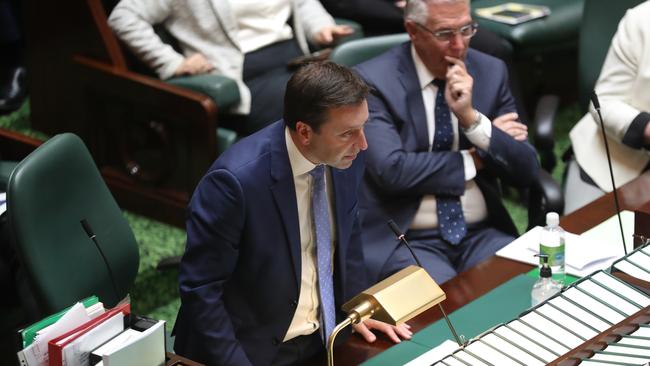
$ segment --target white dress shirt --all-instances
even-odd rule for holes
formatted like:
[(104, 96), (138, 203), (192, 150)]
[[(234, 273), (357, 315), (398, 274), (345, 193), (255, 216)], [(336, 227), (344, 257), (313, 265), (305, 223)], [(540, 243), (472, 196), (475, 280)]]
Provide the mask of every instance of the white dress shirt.
[[(295, 187), (300, 232), (301, 254), (301, 272), (300, 291), (298, 303), (293, 319), (285, 336), (284, 342), (299, 336), (311, 334), (319, 328), (320, 321), (317, 264), (315, 234), (311, 208), (311, 198), (312, 178), (309, 172), (317, 166), (303, 156), (294, 143), (287, 128), (285, 128), (285, 138), (289, 159), (293, 174)], [(334, 242), (335, 238), (334, 221), (331, 213), (335, 212), (332, 203), (332, 190), (330, 169), (326, 168), (325, 180), (330, 211), (330, 223), (332, 243), (332, 259), (334, 255)]]
[(291, 5), (289, 0), (229, 0), (238, 27), (237, 36), (241, 49), (243, 53), (251, 52), (277, 42), (290, 39), (292, 38), (292, 30), (287, 22), (291, 14)]
[[(465, 194), (460, 197), (466, 223), (474, 223), (482, 221), (487, 217), (487, 207), (482, 193), (474, 180), (477, 173), (473, 160), (468, 150), (461, 150), (464, 166), (465, 182)], [(421, 89), (426, 114), (429, 145), (429, 151), (432, 151), (433, 141), (435, 133), (435, 125), (434, 112), (436, 96), (438, 89), (432, 82), (434, 77), (424, 64), (412, 45), (411, 51)], [(436, 228), (438, 224), (435, 195), (424, 195), (419, 208), (409, 229), (427, 229)], [(487, 151), (490, 141), (492, 128), (491, 121), (481, 113), (481, 121), (478, 127), (469, 132), (465, 132), (465, 135), (472, 144), (478, 148)], [(452, 151), (459, 151), (459, 126), (457, 118), (452, 111), (451, 119), (454, 134), (452, 146)]]

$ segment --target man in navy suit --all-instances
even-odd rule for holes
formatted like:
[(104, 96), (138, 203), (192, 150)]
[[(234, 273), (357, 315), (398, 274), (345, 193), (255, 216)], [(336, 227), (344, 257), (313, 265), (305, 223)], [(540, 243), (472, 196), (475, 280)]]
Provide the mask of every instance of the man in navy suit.
[[(190, 202), (187, 224), (187, 246), (182, 260), (179, 277), (182, 304), (176, 322), (175, 352), (208, 365), (285, 365), (301, 363), (323, 350), (325, 341), (336, 323), (345, 317), (338, 309), (346, 301), (369, 286), (364, 271), (357, 197), (363, 173), (363, 160), (359, 155), (367, 146), (363, 129), (368, 117), (367, 100), (368, 89), (364, 82), (347, 68), (329, 62), (304, 65), (291, 78), (286, 88), (284, 119), (244, 139), (219, 157), (199, 184)], [(399, 337), (410, 338), (408, 326), (393, 327), (371, 320), (353, 327), (370, 342), (376, 338), (368, 329), (378, 329), (399, 343)]]
[(515, 102), (509, 90), (506, 66), (502, 61), (469, 48), (469, 40), (476, 33), (477, 25), (470, 16), (469, 0), (411, 0), (405, 10), (405, 26), (411, 40), (358, 66), (357, 70), (373, 90), (368, 99), (370, 115), (366, 130), (369, 147), (366, 156), (366, 174), (361, 204), (364, 233), (364, 252), (372, 281), (383, 278), (414, 262), (411, 255), (394, 237), (386, 224), (386, 220), (393, 219), (406, 236), (426, 270), (437, 282), (442, 283), (486, 258), (511, 241), (516, 230), (501, 202), (497, 177), (516, 186), (526, 187), (536, 178), (539, 168), (534, 148), (527, 142), (527, 126), (517, 121)]

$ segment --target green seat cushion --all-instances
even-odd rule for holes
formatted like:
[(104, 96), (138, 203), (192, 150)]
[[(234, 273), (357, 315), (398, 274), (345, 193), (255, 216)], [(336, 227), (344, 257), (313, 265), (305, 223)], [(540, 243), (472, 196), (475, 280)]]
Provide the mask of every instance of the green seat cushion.
[(209, 96), (217, 105), (221, 109), (232, 106), (239, 102), (240, 98), (239, 90), (236, 82), (232, 79), (221, 75), (211, 74), (203, 74), (198, 75), (178, 77), (167, 80), (170, 84), (186, 88)]
[[(578, 38), (583, 9), (584, 0), (518, 0), (515, 2), (549, 6), (551, 12), (549, 16), (512, 26), (479, 17), (473, 13), (473, 17), (480, 25), (502, 36), (517, 46), (527, 48), (532, 47), (555, 48), (569, 44), (576, 45)], [(503, 0), (476, 0), (471, 3), (472, 9), (482, 8), (494, 6), (508, 2)]]
[(330, 60), (339, 64), (351, 67), (359, 63), (374, 57), (401, 43), (405, 42), (409, 40), (408, 34), (404, 33), (397, 34), (371, 37), (365, 38), (348, 42), (335, 48), (330, 56)]

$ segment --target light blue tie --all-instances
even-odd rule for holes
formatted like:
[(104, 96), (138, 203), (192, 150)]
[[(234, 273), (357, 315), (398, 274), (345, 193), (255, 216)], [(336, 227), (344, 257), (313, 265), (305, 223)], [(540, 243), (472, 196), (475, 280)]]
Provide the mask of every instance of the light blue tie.
[(331, 247), (331, 236), (329, 215), (325, 179), (324, 175), (325, 171), (325, 165), (318, 165), (309, 173), (313, 177), (311, 194), (312, 206), (312, 214), (316, 236), (316, 243), (318, 278), (318, 284), (320, 297), (321, 313), (321, 324), (325, 343), (326, 343), (336, 324), (333, 282), (333, 277)]
[[(436, 195), (437, 211), (440, 234), (444, 240), (453, 245), (459, 244), (466, 234), (466, 225), (460, 201), (459, 196), (445, 195)], [(445, 81), (436, 79), (432, 82), (438, 87), (434, 116), (435, 120), (435, 132), (432, 151), (448, 151), (452, 149), (453, 135), (453, 131), (450, 111), (444, 95), (445, 87)]]

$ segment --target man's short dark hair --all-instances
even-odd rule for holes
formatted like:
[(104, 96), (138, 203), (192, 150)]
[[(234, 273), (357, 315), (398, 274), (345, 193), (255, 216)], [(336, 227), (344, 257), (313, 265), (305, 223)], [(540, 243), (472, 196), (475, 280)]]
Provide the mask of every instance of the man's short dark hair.
[(330, 109), (345, 106), (361, 104), (368, 96), (369, 88), (357, 74), (347, 67), (328, 61), (307, 63), (299, 68), (288, 81), (284, 101), (284, 121), (288, 127), (294, 130), (298, 121), (308, 124), (315, 132), (319, 132), (320, 126), (327, 120)]

